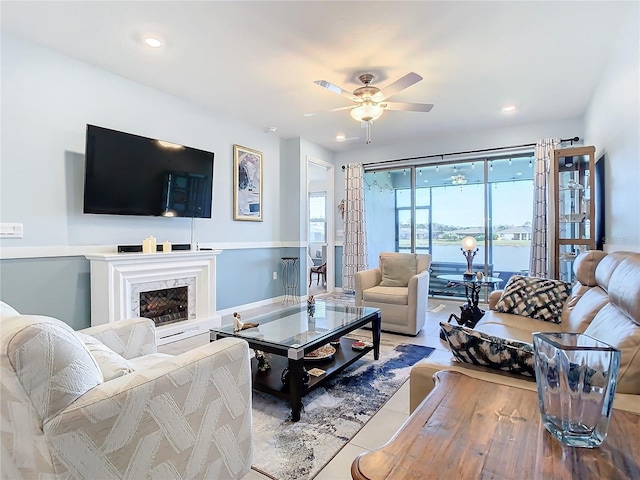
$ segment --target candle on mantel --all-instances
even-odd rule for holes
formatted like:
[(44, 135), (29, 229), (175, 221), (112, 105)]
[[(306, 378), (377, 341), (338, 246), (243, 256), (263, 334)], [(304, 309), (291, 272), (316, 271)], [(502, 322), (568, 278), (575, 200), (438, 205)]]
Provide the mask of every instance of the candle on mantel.
[(149, 237), (145, 239), (144, 238), (142, 245), (142, 249), (143, 253), (155, 253), (156, 251), (156, 239), (152, 236)]

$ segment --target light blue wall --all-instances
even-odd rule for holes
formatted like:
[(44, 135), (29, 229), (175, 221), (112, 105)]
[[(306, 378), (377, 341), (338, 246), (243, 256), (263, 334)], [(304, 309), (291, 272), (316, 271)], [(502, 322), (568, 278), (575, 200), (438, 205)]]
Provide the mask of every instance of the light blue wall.
[[(282, 270), (281, 257), (289, 255), (286, 248), (274, 248), (270, 249), (254, 249), (224, 250), (217, 258), (217, 286), (216, 291), (217, 309), (222, 310), (251, 303), (278, 297), (283, 294), (281, 275)], [(278, 272), (278, 280), (273, 280), (272, 276), (273, 272)]]
[(0, 277), (1, 299), (23, 314), (34, 314), (50, 316), (64, 321), (75, 329), (90, 327), (90, 263), (85, 257), (59, 257), (57, 258), (39, 258), (4, 260), (0, 264)]
[[(209, 247), (221, 246), (223, 253), (218, 257), (217, 280), (217, 306), (219, 310), (268, 300), (282, 295), (280, 259), (283, 255), (299, 254), (306, 239), (300, 236), (300, 182), (304, 153), (299, 139), (282, 143), (278, 137), (211, 111), (2, 32), (1, 53), (1, 73), (0, 214), (1, 221), (24, 223), (24, 239), (0, 239), (0, 297), (20, 311), (57, 316), (76, 328), (88, 327), (90, 310), (89, 263), (81, 254), (98, 251), (114, 251), (118, 244), (138, 244), (149, 235), (176, 243), (195, 243)], [(82, 214), (85, 137), (87, 123), (166, 140), (215, 152), (212, 219), (191, 219), (96, 215)], [(233, 144), (240, 144), (263, 152), (263, 222), (233, 221)], [(303, 150), (319, 151), (325, 160), (333, 154), (306, 142)], [(273, 271), (278, 271), (278, 280), (272, 280)]]
[[(214, 152), (213, 218), (195, 220), (194, 240), (199, 243), (244, 241), (249, 238), (254, 242), (276, 242), (281, 240), (280, 187), (280, 142), (278, 137), (185, 101), (3, 33), (1, 48), (1, 94), (2, 108), (0, 202), (1, 221), (24, 223), (24, 239), (0, 239), (0, 247), (116, 245), (138, 243), (149, 235), (176, 243), (190, 243), (191, 225), (189, 219), (93, 215), (82, 214), (85, 137), (87, 123), (174, 142)], [(263, 152), (264, 167), (263, 180), (264, 222), (233, 221), (233, 144), (240, 144)]]

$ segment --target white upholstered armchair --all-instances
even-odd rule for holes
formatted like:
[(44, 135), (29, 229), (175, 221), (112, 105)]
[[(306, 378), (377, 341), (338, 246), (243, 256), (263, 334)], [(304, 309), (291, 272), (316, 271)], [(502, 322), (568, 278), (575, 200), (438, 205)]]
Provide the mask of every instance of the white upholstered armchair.
[(382, 330), (412, 335), (417, 335), (424, 326), (426, 315), (429, 287), (429, 269), (431, 261), (431, 254), (396, 253), (381, 253), (379, 257), (379, 268), (375, 268), (361, 271), (355, 274), (355, 306), (367, 306), (381, 309)]
[(251, 416), (251, 384), (249, 351), (246, 342), (236, 339), (224, 339), (176, 356), (157, 353), (154, 323), (147, 319), (134, 319), (75, 332), (65, 323), (50, 317), (34, 315), (21, 315), (3, 302), (0, 320), (2, 349), (0, 356), (2, 478), (118, 479), (167, 478), (240, 478), (249, 471), (252, 457)]

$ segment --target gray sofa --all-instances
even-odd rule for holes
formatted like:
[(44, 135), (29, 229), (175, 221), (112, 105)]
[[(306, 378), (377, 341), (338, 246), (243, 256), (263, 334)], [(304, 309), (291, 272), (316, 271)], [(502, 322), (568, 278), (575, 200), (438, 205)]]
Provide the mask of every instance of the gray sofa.
[[(539, 331), (556, 331), (584, 333), (620, 349), (622, 353), (618, 384), (613, 407), (640, 413), (640, 253), (618, 252), (607, 254), (601, 251), (590, 251), (580, 255), (574, 262), (574, 270), (577, 280), (562, 310), (562, 320), (560, 324), (494, 311), (495, 306), (502, 292), (496, 291), (491, 293), (489, 309), (474, 329), (480, 332), (507, 339), (531, 343), (533, 333)], [(480, 366), (456, 361), (451, 353), (438, 350), (429, 357), (419, 362), (412, 368), (410, 375), (410, 410), (414, 410), (434, 387), (433, 375), (439, 370), (449, 370), (461, 372), (470, 376), (492, 382), (536, 390), (536, 380)]]

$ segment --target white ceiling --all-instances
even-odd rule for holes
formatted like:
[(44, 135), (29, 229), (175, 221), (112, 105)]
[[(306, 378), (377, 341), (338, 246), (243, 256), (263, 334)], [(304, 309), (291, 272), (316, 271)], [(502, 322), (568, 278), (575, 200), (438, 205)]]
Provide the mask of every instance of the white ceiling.
[[(509, 2), (465, 1), (364, 2), (314, 1), (281, 2), (275, 1), (105, 1), (68, 2), (58, 1), (2, 1), (1, 30), (33, 41), (122, 76), (211, 109), (218, 115), (235, 118), (257, 128), (277, 127), (276, 135), (286, 138), (301, 137), (335, 151), (362, 147), (366, 133), (344, 110), (305, 118), (302, 114), (349, 105), (349, 100), (312, 83), (323, 78), (351, 92), (360, 85), (356, 76), (367, 71), (377, 76), (373, 82), (381, 88), (411, 71), (425, 78), (389, 100), (436, 104), (430, 113), (387, 111), (373, 128), (373, 145), (389, 144), (419, 136), (582, 116), (610, 56), (619, 26), (625, 21), (634, 2), (592, 1), (513, 1)], [(142, 44), (142, 37), (151, 34), (161, 37), (165, 46), (154, 50)], [(520, 108), (508, 116), (499, 110), (504, 103), (514, 103)], [(334, 138), (339, 132), (360, 139), (339, 143)]]

